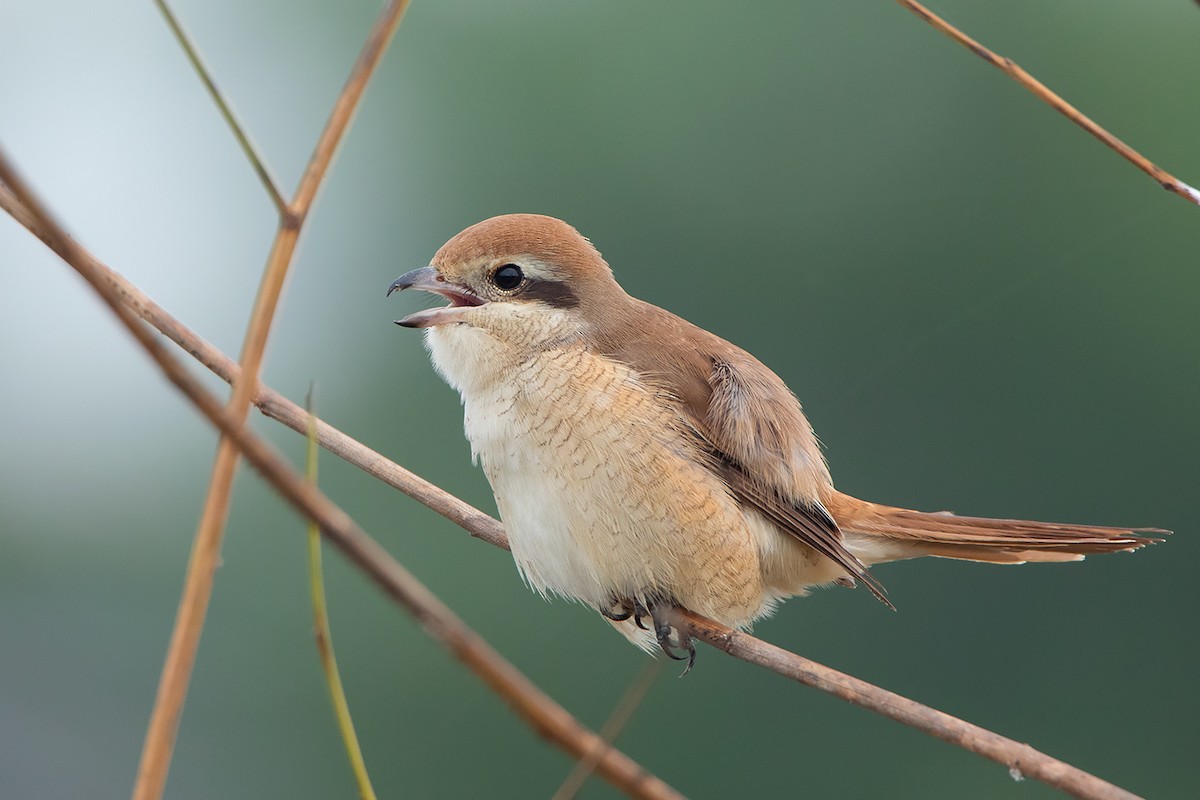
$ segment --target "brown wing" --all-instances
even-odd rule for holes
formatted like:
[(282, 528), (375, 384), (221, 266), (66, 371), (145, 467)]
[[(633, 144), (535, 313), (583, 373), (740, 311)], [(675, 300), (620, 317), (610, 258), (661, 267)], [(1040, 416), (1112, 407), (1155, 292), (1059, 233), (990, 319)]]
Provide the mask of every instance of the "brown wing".
[(723, 470), (723, 476), (736, 497), (742, 502), (752, 506), (781, 529), (841, 566), (850, 575), (863, 582), (880, 601), (894, 610), (894, 605), (887, 599), (885, 589), (869, 572), (868, 568), (855, 556), (846, 549), (838, 526), (823, 506), (818, 503), (808, 504), (787, 501), (775, 493), (756, 486), (741, 469), (731, 463)]
[(830, 477), (815, 437), (796, 397), (772, 371), (741, 349), (657, 307), (636, 300), (628, 318), (613, 320), (595, 336), (602, 353), (628, 364), (678, 401), (686, 421), (737, 500), (754, 508), (786, 533), (838, 564), (889, 606), (882, 587), (869, 573), (866, 566), (846, 548), (840, 530), (822, 503), (822, 498), (833, 493)]

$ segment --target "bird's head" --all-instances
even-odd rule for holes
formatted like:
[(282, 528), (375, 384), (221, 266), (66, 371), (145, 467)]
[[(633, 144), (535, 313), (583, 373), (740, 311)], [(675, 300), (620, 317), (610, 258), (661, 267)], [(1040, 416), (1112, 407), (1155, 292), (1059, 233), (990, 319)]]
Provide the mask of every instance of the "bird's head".
[(412, 288), (441, 295), (450, 301), (449, 305), (416, 312), (396, 321), (400, 326), (415, 328), (431, 328), (450, 325), (464, 325), (480, 328), (504, 340), (555, 337), (582, 331), (589, 317), (604, 313), (605, 307), (625, 297), (608, 266), (594, 246), (570, 225), (552, 217), (528, 214), (498, 216), (473, 225), (449, 240), (435, 255), (430, 265), (407, 273), (392, 283), (387, 292)]

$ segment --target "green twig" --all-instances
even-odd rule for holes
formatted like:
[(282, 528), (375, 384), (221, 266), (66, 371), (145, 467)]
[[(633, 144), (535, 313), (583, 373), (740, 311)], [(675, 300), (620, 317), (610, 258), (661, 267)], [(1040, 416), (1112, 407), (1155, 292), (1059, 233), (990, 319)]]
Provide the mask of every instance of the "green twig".
[[(319, 525), (310, 520), (308, 527), (309, 572), (314, 621), (314, 635), (330, 694), (337, 722), (358, 787), (362, 800), (375, 800), (376, 796), (372, 787), (353, 724), (337, 664), (330, 632), (323, 578)], [(317, 421), (313, 411), (313, 390), (311, 386), (305, 403), (308, 413), (306, 475), (313, 485), (317, 485), (317, 460), (318, 454)]]

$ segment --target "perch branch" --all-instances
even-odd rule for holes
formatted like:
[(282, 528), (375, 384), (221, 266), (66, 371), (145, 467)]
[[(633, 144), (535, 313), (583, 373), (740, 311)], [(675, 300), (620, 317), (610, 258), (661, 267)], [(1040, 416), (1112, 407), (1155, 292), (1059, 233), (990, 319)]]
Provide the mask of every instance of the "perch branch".
[(1031, 747), (818, 663), (688, 611), (682, 611), (691, 633), (728, 654), (887, 717), (1006, 766), (1013, 774), (1036, 779), (1074, 797), (1092, 800), (1138, 800), (1137, 795)]
[[(185, 574), (183, 590), (148, 727), (134, 789), (134, 800), (159, 800), (164, 789), (178, 727), (211, 594), (240, 450), (228, 436), (221, 437), (214, 461), (208, 491)], [(238, 425), (244, 422), (253, 398), (272, 322), (303, 225), (338, 146), (347, 129), (367, 83), (395, 31), (407, 5), (407, 0), (394, 0), (381, 11), (322, 132), (291, 204), (282, 215), (264, 270), (243, 343), (240, 361), (243, 379), (234, 382), (228, 410)]]
[[(689, 614), (687, 620), (692, 633), (731, 655), (829, 693), (989, 759), (1080, 798), (1096, 800), (1134, 800), (1135, 795), (1021, 743), (1006, 738), (764, 642), (749, 635)], [(423, 479), (322, 421), (318, 423), (318, 441), (324, 448), (448, 518), (474, 536), (506, 550), (509, 543), (500, 522)], [(80, 257), (96, 265), (113, 288), (140, 316), (228, 383), (238, 380), (238, 365), (166, 312), (123, 277), (80, 250)], [(304, 409), (260, 383), (256, 403), (262, 412), (304, 435), (308, 418)], [(0, 188), (0, 206), (54, 249), (49, 236), (28, 213)]]
[(968, 49), (1012, 78), (1046, 103), (1099, 140), (1155, 180), (1163, 188), (1195, 204), (1200, 206), (1200, 191), (1162, 169), (1121, 140), (1093, 121), (1010, 59), (999, 55), (981, 44), (915, 0), (896, 0), (903, 6), (936, 29)]
[(292, 506), (319, 525), (323, 534), (389, 596), (414, 616), (426, 633), (441, 643), (509, 704), (534, 730), (578, 759), (598, 749), (603, 750), (597, 769), (608, 781), (632, 797), (677, 800), (681, 795), (583, 726), (474, 632), (315, 486), (301, 476), (271, 445), (257, 436), (206, 390), (141, 322), (95, 260), (66, 235), (11, 168), (6, 155), (0, 149), (0, 181), (9, 188), (0, 187), (0, 200), (21, 206), (21, 216), (30, 220), (54, 252), (77, 271), (92, 287), (169, 379), (223, 435), (237, 446), (256, 469)]

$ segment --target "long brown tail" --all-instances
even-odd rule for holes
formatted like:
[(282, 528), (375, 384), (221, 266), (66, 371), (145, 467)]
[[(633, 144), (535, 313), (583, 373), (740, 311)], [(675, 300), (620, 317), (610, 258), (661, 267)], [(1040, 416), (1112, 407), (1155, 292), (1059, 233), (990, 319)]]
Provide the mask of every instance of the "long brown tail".
[(879, 536), (897, 543), (912, 545), (915, 551), (912, 555), (925, 555), (994, 563), (1013, 564), (1035, 561), (1048, 562), (1081, 560), (1089, 554), (1131, 551), (1162, 540), (1160, 536), (1171, 533), (1162, 529), (1072, 525), (1021, 520), (995, 519), (958, 516), (948, 512), (929, 513), (874, 504), (838, 493), (829, 505), (832, 514), (843, 531)]

